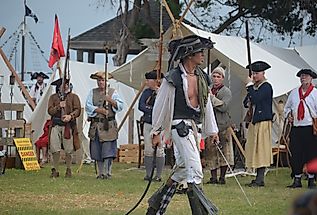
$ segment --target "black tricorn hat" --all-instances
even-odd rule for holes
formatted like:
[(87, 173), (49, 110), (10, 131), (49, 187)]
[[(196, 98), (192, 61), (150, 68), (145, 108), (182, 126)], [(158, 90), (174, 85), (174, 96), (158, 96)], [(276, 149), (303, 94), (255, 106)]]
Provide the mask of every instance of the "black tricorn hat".
[(313, 79), (317, 78), (317, 74), (313, 71), (310, 69), (302, 69), (297, 73), (297, 77), (300, 77), (302, 73), (303, 74), (307, 74), (310, 75)]
[[(145, 73), (145, 78), (148, 79), (157, 79), (157, 70), (152, 70), (152, 71)], [(165, 77), (164, 76), (162, 72), (161, 75), (161, 79)]]
[(38, 76), (40, 76), (44, 79), (48, 79), (49, 78), (45, 73), (41, 72), (37, 73), (39, 72), (36, 72), (31, 75), (31, 80), (36, 79), (37, 79)]
[[(272, 67), (267, 63), (263, 61), (257, 61), (251, 64), (251, 71), (256, 72), (261, 72), (266, 70)], [(248, 65), (247, 64), (246, 69), (249, 69), (250, 66)]]
[[(57, 87), (60, 87), (62, 84), (63, 79), (61, 78), (59, 79), (58, 79), (52, 82), (51, 85), (53, 85)], [(65, 79), (66, 82), (64, 83), (69, 83), (69, 79)]]
[(190, 35), (192, 36), (183, 37), (185, 38), (170, 41), (169, 46), (168, 44), (168, 49), (171, 55), (173, 61), (175, 61), (179, 59), (182, 59), (190, 55), (204, 50), (205, 49), (209, 49), (213, 48), (213, 44), (215, 44), (209, 39), (204, 38), (196, 35)]

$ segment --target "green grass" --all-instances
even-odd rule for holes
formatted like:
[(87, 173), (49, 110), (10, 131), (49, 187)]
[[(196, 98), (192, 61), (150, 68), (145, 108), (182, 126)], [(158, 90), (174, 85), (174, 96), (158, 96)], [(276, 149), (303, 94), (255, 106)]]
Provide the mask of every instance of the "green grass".
[[(114, 164), (113, 177), (111, 180), (96, 180), (93, 165), (85, 165), (82, 169), (80, 173), (74, 173), (71, 179), (64, 179), (65, 166), (61, 166), (60, 171), (61, 177), (54, 179), (49, 178), (51, 168), (47, 166), (39, 171), (33, 171), (29, 172), (21, 170), (11, 169), (7, 169), (6, 174), (0, 177), (0, 214), (30, 214), (34, 215), (57, 214), (86, 214), (90, 215), (101, 214), (121, 215), (128, 211), (138, 200), (146, 186), (145, 180), (143, 182), (144, 171), (133, 168), (137, 165), (116, 163)], [(266, 187), (262, 188), (248, 188), (243, 185), (248, 182), (253, 178), (249, 176), (244, 177), (238, 176), (240, 182), (252, 204), (252, 208), (248, 205), (246, 200), (234, 178), (227, 179), (227, 184), (223, 186), (219, 185), (204, 185), (204, 191), (210, 200), (219, 208), (220, 214), (263, 215), (269, 215), (286, 214), (294, 198), (308, 189), (306, 188), (293, 190), (285, 188), (291, 181), (289, 177), (290, 169), (281, 169), (268, 172), (266, 179)], [(175, 195), (172, 202), (169, 206), (166, 214), (171, 215), (186, 215), (191, 214), (186, 195)], [(152, 183), (151, 187), (145, 199), (136, 210), (132, 214), (138, 215), (145, 214), (147, 206), (146, 200), (160, 185), (160, 183)], [(167, 168), (164, 173), (165, 180), (170, 171)], [(210, 177), (209, 173), (205, 174), (205, 181)], [(73, 173), (79, 167), (73, 166)], [(305, 180), (302, 185), (307, 186)]]

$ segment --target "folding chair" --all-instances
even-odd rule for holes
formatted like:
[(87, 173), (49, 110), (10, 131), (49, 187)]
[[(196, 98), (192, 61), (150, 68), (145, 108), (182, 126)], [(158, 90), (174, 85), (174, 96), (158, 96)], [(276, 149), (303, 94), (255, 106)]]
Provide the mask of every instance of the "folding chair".
[(291, 129), (291, 125), (286, 119), (284, 122), (283, 129), (281, 133), (280, 137), (277, 143), (277, 147), (272, 148), (272, 150), (273, 156), (277, 155), (276, 164), (276, 168), (280, 167), (279, 166), (279, 164), (280, 162), (283, 167), (282, 157), (280, 155), (280, 154), (283, 153), (285, 154), (288, 167), (290, 167), (290, 163), (289, 156), (291, 156), (291, 153), (289, 147), (289, 137)]

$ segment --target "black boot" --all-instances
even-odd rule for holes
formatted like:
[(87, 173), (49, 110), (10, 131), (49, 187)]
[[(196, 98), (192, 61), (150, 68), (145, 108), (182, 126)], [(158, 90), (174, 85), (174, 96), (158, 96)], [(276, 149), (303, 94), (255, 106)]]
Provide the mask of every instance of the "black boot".
[(149, 198), (148, 202), (149, 206), (150, 207), (148, 207), (146, 215), (155, 215), (161, 204), (161, 199), (162, 201), (163, 196), (166, 192), (168, 190), (168, 186), (166, 185), (165, 185), (161, 187)]
[[(152, 195), (148, 201), (149, 207), (148, 207), (146, 215), (156, 215), (159, 209), (164, 211), (162, 212), (164, 213), (166, 209), (172, 198), (175, 193), (178, 182), (174, 182), (170, 185), (166, 185), (162, 186)], [(169, 199), (167, 202), (165, 198), (164, 200), (163, 197), (166, 193), (167, 194)], [(160, 208), (162, 205), (161, 206), (162, 200), (164, 203), (164, 209)]]
[(302, 187), (301, 178), (295, 177), (294, 176), (294, 180), (292, 184), (286, 187), (289, 188), (301, 188)]
[(257, 180), (252, 180), (250, 183), (246, 184), (246, 186), (251, 187), (261, 187), (265, 186), (265, 183), (262, 181), (258, 182)]
[(188, 189), (187, 194), (191, 209), (192, 213), (192, 215), (206, 215), (208, 214), (206, 210), (201, 206), (201, 202), (199, 200), (198, 196), (194, 194), (193, 187), (192, 187), (193, 185), (192, 184), (188, 184)]
[(308, 188), (311, 189), (315, 189), (316, 188), (315, 179), (313, 178), (309, 178), (308, 181)]

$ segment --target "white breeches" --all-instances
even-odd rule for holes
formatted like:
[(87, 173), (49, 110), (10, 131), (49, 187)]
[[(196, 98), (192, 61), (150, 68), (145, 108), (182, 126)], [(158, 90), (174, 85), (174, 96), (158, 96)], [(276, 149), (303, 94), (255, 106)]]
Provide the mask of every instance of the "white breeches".
[[(178, 134), (176, 129), (172, 129), (172, 138), (174, 149), (174, 153), (176, 161), (175, 165), (177, 165), (175, 172), (172, 176), (172, 180), (179, 182), (183, 181), (185, 179), (188, 183), (192, 183), (201, 184), (203, 177), (203, 173), (200, 159), (200, 155), (197, 144), (195, 138), (193, 130), (189, 129), (189, 134), (185, 137), (180, 137)], [(173, 123), (175, 125), (181, 120), (174, 120)], [(190, 124), (184, 120), (186, 124)]]

